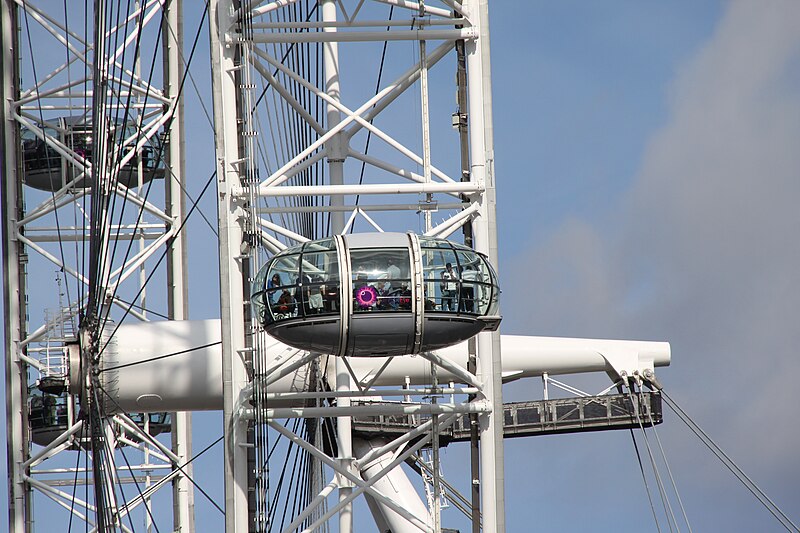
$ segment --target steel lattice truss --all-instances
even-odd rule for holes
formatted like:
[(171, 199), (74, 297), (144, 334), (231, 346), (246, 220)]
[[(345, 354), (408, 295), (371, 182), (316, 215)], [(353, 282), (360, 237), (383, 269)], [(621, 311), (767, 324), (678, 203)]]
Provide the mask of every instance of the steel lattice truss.
[[(173, 254), (180, 251), (182, 216), (179, 204), (182, 173), (177, 156), (180, 145), (177, 44), (180, 38), (175, 7), (164, 9), (164, 2), (150, 1), (128, 6), (129, 11), (112, 10), (100, 40), (93, 37), (93, 12), (58, 4), (3, 1), (4, 77), (5, 166), (4, 203), (6, 264), (12, 265), (5, 284), (18, 287), (20, 298), (7, 300), (6, 348), (7, 352), (6, 386), (11, 393), (9, 440), (18, 468), (13, 468), (11, 529), (28, 532), (34, 507), (41, 516), (66, 508), (64, 524), (99, 526), (97, 492), (80, 489), (81, 485), (103, 485), (113, 529), (131, 530), (135, 523), (152, 523), (151, 501), (160, 494), (169, 501), (173, 481), (187, 495), (190, 450), (186, 446), (185, 414), (173, 418), (174, 444), (154, 436), (171, 429), (170, 418), (163, 415), (99, 414), (98, 429), (105, 451), (92, 453), (86, 391), (80, 391), (75, 375), (69, 384), (69, 353), (80, 344), (80, 324), (92, 290), (101, 298), (101, 341), (107, 342), (118, 318), (145, 321), (156, 315), (180, 317), (184, 311), (166, 302), (183, 299), (179, 290), (145, 290), (151, 277), (163, 279), (165, 266), (176, 268)], [(99, 276), (89, 275), (92, 205), (100, 189), (105, 199)], [(184, 496), (177, 506), (176, 521), (188, 520), (190, 501)], [(91, 466), (101, 460), (103, 454), (102, 482)], [(95, 100), (103, 101), (104, 119), (92, 108)], [(103, 99), (95, 99), (98, 78), (105, 89)], [(104, 52), (95, 54), (99, 42)]]
[[(438, 435), (461, 414), (480, 413), (484, 470), (484, 528), (502, 530), (502, 485), (494, 482), (502, 456), (501, 439), (491, 412), (494, 401), (500, 403), (499, 374), (489, 370), (499, 364), (499, 335), (482, 333), (475, 344), (477, 367), (460, 367), (434, 353), (425, 353), (434, 381), (416, 391), (402, 393), (415, 398), (408, 405), (357, 400), (367, 395), (397, 396), (398, 391), (375, 390), (372, 385), (392, 363), (391, 359), (365, 366), (341, 356), (335, 360), (310, 353), (273, 361), (266, 336), (234, 302), (248, 297), (249, 281), (260, 264), (259, 247), (273, 253), (314, 238), (353, 231), (356, 225), (369, 231), (412, 230), (436, 237), (465, 238), (478, 250), (495, 257), (494, 208), (486, 16), (482, 2), (292, 2), (212, 3), (212, 67), (215, 71), (215, 121), (221, 192), (219, 205), (223, 338), (225, 418), (232, 442), (245, 442), (248, 425), (252, 425), (257, 495), (269, 494), (268, 456), (269, 428), (287, 437), (334, 471), (331, 481), (316, 488), (306, 508), (283, 530), (314, 530), (339, 512), (339, 527), (349, 531), (352, 500), (363, 493), (380, 507), (392, 530), (439, 531), (440, 477), (438, 467)], [(419, 514), (400, 496), (387, 494), (387, 487), (398, 483), (398, 465), (424, 447), (432, 447), (434, 457), (432, 509)], [(351, 436), (352, 417), (358, 415), (423, 415), (427, 421), (414, 432), (366, 453)], [(278, 378), (307, 365), (321, 369), (336, 368), (335, 381), (324, 394), (307, 384), (298, 386), (298, 394), (281, 394), (279, 399), (300, 404), (295, 408), (270, 407), (278, 397), (269, 388)], [(257, 530), (270, 526), (269, 502), (247, 500), (247, 455), (231, 453), (226, 496), (236, 510), (255, 507)], [(275, 419), (336, 417), (338, 457), (281, 426)], [(436, 395), (438, 367), (470, 385), (446, 403), (420, 403), (420, 397)], [(246, 530), (246, 513), (226, 514), (228, 530)], [(446, 78), (447, 101), (431, 88), (430, 79)], [(339, 502), (320, 508), (337, 491)], [(242, 250), (249, 251), (250, 262), (242, 262)], [(459, 100), (451, 100), (460, 87)]]
[[(502, 376), (499, 332), (485, 330), (462, 345), (462, 352), (422, 351), (416, 356), (370, 357), (333, 356), (291, 348), (269, 336), (250, 308), (257, 272), (269, 259), (291, 246), (327, 238), (338, 257), (349, 257), (344, 236), (353, 233), (409, 232), (462, 243), (496, 264), (495, 188), (487, 0), (212, 0), (206, 5), (191, 46), (184, 46), (181, 0), (150, 0), (111, 5), (99, 0), (85, 13), (22, 1), (4, 0), (2, 13), (4, 130), (3, 237), (12, 530), (31, 531), (35, 512), (62, 512), (77, 529), (132, 531), (139, 529), (194, 531), (195, 490), (209, 496), (192, 478), (193, 461), (216, 443), (223, 442), (224, 502), (197, 499), (202, 511), (223, 512), (226, 531), (351, 531), (366, 521), (353, 515), (353, 502), (363, 495), (380, 531), (442, 531), (441, 505), (449, 502), (485, 531), (504, 532)], [(200, 198), (185, 210), (186, 189), (207, 191), (216, 185), (219, 268), (220, 320), (188, 321), (185, 227)], [(669, 362), (663, 346), (539, 339), (539, 353), (568, 351), (574, 359), (535, 369), (526, 346), (513, 346), (516, 378), (555, 374), (612, 369), (621, 379)], [(196, 45), (209, 31), (212, 87), (192, 87), (213, 100), (213, 133), (192, 147), (214, 144), (216, 167), (195, 183), (186, 180), (183, 98)], [(469, 480), (448, 480), (442, 473), (438, 449), (455, 424), (472, 427), (472, 470)], [(187, 413), (126, 413), (119, 402), (153, 412), (157, 408), (222, 410), (224, 435), (194, 455)], [(414, 309), (424, 308), (425, 248), (411, 238), (409, 266), (417, 272)], [(374, 437), (359, 429), (365, 423), (408, 428)], [(403, 462), (413, 464), (419, 475), (413, 483)], [(472, 486), (471, 500), (456, 488)], [(161, 500), (173, 511), (153, 511)], [(416, 333), (424, 320), (416, 313)], [(208, 383), (195, 375), (208, 371)]]

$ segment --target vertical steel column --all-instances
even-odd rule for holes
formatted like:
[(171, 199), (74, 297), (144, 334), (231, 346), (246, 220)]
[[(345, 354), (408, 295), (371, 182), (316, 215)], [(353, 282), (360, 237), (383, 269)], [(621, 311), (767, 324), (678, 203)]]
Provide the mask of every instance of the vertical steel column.
[(24, 274), (21, 260), (24, 256), (23, 246), (16, 238), (16, 223), (22, 216), (21, 179), (18, 162), (19, 148), (18, 126), (13, 117), (12, 102), (18, 99), (19, 92), (17, 6), (12, 0), (3, 1), (0, 34), (2, 45), (0, 60), (2, 68), (2, 99), (0, 113), (2, 120), (2, 150), (3, 156), (2, 205), (4, 336), (7, 456), (9, 512), (9, 531), (24, 533), (30, 530), (30, 492), (22, 477), (21, 465), (27, 459), (29, 447), (27, 425), (27, 366), (20, 358), (21, 349), (20, 342), (25, 336), (25, 303)]
[[(461, 168), (461, 182), (470, 181), (470, 162), (468, 116), (467, 112), (469, 104), (467, 86), (466, 51), (466, 43), (462, 39), (455, 43), (457, 62), (457, 69), (456, 73), (458, 112), (457, 120), (459, 137)], [(472, 533), (480, 533), (481, 527), (480, 498), (480, 471), (478, 421), (478, 414), (470, 414), (470, 481)], [(474, 337), (468, 340), (468, 357), (467, 370), (477, 375), (477, 361), (476, 357), (477, 341)], [(465, 224), (463, 228), (464, 244), (473, 247), (472, 224)], [(475, 395), (470, 395), (470, 401), (475, 400)]]
[(245, 259), (240, 256), (243, 234), (240, 222), (246, 214), (241, 199), (232, 194), (232, 190), (241, 186), (239, 133), (237, 124), (238, 80), (238, 47), (234, 42), (238, 38), (234, 33), (234, 1), (212, 0), (209, 7), (210, 11), (209, 21), (216, 149), (219, 226), (221, 334), (222, 346), (224, 449), (225, 504), (225, 523), (227, 533), (242, 533), (248, 531), (248, 483), (247, 456), (242, 446), (246, 444), (246, 424), (237, 420), (235, 413), (240, 392), (248, 382), (242, 355), (245, 349), (244, 288)]
[[(480, 215), (473, 223), (474, 248), (487, 254), (491, 262), (498, 268), (495, 184), (493, 161), (492, 105), (488, 13), (488, 0), (468, 0), (463, 4), (468, 9), (471, 20), (477, 25), (478, 39), (467, 41), (467, 65), (469, 92), (469, 124), (471, 163), (471, 181), (484, 185), (485, 191), (480, 197)], [(502, 398), (502, 368), (500, 352), (500, 332), (496, 331), (480, 333), (477, 339), (477, 365), (478, 375), (484, 388), (483, 395), (492, 404), (493, 413), (479, 416), (480, 431), (481, 491), (483, 528), (485, 532), (500, 533), (505, 532), (504, 499), (504, 468)]]
[[(323, 56), (325, 92), (335, 100), (340, 100), (340, 78), (338, 48), (338, 42), (332, 41), (323, 43)], [(345, 151), (342, 143), (343, 139), (342, 134), (336, 134), (325, 146), (328, 161), (329, 183), (333, 185), (343, 185), (343, 179)], [(352, 436), (352, 420), (346, 416), (337, 417), (338, 461), (347, 469), (353, 460)], [(352, 389), (350, 376), (341, 357), (335, 359), (336, 385), (337, 392), (346, 392)], [(352, 503), (346, 505), (339, 513), (339, 533), (351, 533), (353, 528)], [(335, 0), (321, 0), (323, 23), (336, 22), (337, 17)], [(344, 212), (340, 210), (333, 210), (330, 214), (330, 235), (340, 234), (344, 227)], [(329, 131), (341, 121), (341, 113), (334, 105), (326, 103), (326, 126)], [(339, 489), (339, 497), (340, 501), (348, 497), (352, 492), (352, 484), (343, 476), (338, 476), (340, 484)], [(331, 195), (330, 200), (331, 207), (338, 207), (344, 205), (344, 196)], [(337, 404), (343, 407), (349, 407), (351, 403), (350, 397), (341, 397), (337, 399)], [(336, 32), (336, 27), (325, 27), (324, 32)]]
[[(168, 174), (165, 186), (166, 198), (166, 213), (172, 217), (175, 225), (180, 226), (185, 218), (185, 196), (184, 192), (185, 168), (183, 97), (174, 103), (175, 107), (167, 133), (167, 162)], [(183, 0), (168, 0), (163, 8), (165, 13), (162, 31), (164, 64), (165, 96), (173, 100), (178, 98), (183, 71), (181, 56), (183, 47)], [(168, 316), (174, 320), (188, 320), (187, 265), (187, 246), (185, 232), (179, 232), (172, 240), (167, 252), (167, 286)], [(194, 493), (189, 479), (192, 475), (192, 465), (181, 466), (183, 470), (172, 482), (173, 498), (173, 522), (175, 531), (181, 533), (191, 533), (195, 532), (194, 515)], [(173, 451), (184, 465), (192, 456), (191, 414), (187, 412), (172, 413), (171, 434)]]

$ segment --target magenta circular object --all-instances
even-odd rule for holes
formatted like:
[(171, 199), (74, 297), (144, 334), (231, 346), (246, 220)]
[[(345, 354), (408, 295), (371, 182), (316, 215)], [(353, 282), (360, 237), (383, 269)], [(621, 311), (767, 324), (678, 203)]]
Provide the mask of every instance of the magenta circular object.
[(375, 288), (368, 285), (358, 288), (355, 295), (357, 303), (363, 308), (370, 307), (376, 304), (377, 300), (377, 292)]

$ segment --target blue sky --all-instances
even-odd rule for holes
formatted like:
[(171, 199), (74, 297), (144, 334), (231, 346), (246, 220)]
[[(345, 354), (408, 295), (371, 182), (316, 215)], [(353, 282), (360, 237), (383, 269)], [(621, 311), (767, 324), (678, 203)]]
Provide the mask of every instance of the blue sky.
[[(792, 237), (800, 225), (795, 203), (800, 196), (797, 147), (800, 104), (798, 5), (790, 2), (612, 3), (603, 5), (536, 3), (523, 18), (497, 6), (493, 13), (494, 82), (502, 281), (509, 295), (503, 300), (504, 332), (667, 340), (673, 345), (673, 366), (658, 372), (665, 387), (795, 521), (800, 513), (796, 498), (798, 466), (795, 450), (799, 437), (795, 422), (778, 406), (791, 404), (791, 373), (796, 367), (799, 247)], [(603, 434), (509, 443), (509, 488), (521, 492), (509, 510), (534, 500), (544, 530), (654, 531), (627, 434)], [(694, 531), (769, 531), (781, 529), (693, 438), (669, 412), (659, 429)], [(513, 34), (530, 25), (537, 29), (522, 37)], [(510, 466), (517, 461), (527, 466), (524, 473)]]
[[(800, 465), (796, 454), (800, 433), (793, 409), (800, 309), (800, 213), (795, 206), (800, 196), (800, 4), (787, 0), (733, 2), (579, 2), (517, 1), (491, 3), (495, 151), (504, 333), (668, 340), (674, 350), (672, 367), (658, 371), (665, 388), (795, 522), (800, 521)], [(628, 432), (615, 432), (506, 441), (508, 531), (656, 531)], [(669, 411), (658, 430), (694, 531), (778, 531), (782, 529)], [(210, 234), (195, 220), (201, 236), (193, 240), (192, 284), (203, 286), (201, 242)], [(540, 398), (539, 382), (520, 382), (507, 387), (508, 400)], [(195, 449), (218, 437), (213, 415), (200, 415)], [(193, 319), (214, 316), (213, 298), (193, 296)], [(444, 450), (445, 474), (463, 464), (466, 449), (453, 447)], [(569, 382), (600, 391), (606, 377), (577, 377)], [(204, 182), (208, 166), (197, 154), (189, 168)], [(190, 125), (200, 128), (205, 119), (197, 114)]]

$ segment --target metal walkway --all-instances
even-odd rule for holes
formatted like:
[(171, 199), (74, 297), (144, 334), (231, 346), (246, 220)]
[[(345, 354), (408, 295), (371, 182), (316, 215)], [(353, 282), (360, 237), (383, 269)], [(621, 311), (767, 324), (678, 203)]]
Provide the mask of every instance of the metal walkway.
[[(508, 403), (504, 403), (504, 438), (618, 429), (626, 429), (659, 424), (663, 421), (661, 397), (659, 392), (647, 392), (634, 396), (619, 394)], [(354, 417), (353, 422), (353, 433), (365, 438), (383, 437), (396, 438), (423, 422), (418, 415), (406, 415), (394, 416), (382, 415), (367, 417)], [(470, 422), (468, 414), (458, 419), (453, 426), (442, 432), (440, 441), (443, 446), (451, 442), (470, 441)]]

